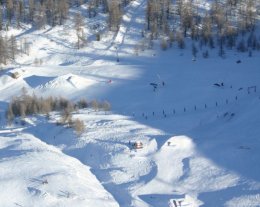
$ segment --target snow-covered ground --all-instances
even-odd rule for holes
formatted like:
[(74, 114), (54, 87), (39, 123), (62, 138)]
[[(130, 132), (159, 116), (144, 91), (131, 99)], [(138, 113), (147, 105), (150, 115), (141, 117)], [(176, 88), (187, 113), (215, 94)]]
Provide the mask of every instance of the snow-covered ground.
[[(6, 67), (0, 76), (0, 193), (0, 206), (91, 206), (152, 207), (176, 205), (185, 207), (208, 206), (246, 206), (260, 206), (260, 145), (259, 141), (260, 131), (260, 95), (259, 91), (260, 70), (260, 53), (254, 53), (252, 57), (227, 50), (225, 60), (217, 56), (217, 49), (210, 51), (210, 57), (204, 60), (199, 53), (196, 61), (192, 61), (191, 49), (178, 50), (175, 45), (167, 51), (160, 51), (156, 42), (153, 50), (139, 51), (139, 57), (134, 52), (136, 46), (142, 44), (141, 32), (144, 26), (145, 0), (135, 0), (128, 5), (118, 33), (104, 33), (100, 42), (91, 41), (92, 33), (86, 26), (86, 32), (90, 39), (86, 47), (77, 51), (73, 45), (75, 32), (70, 26), (50, 28), (41, 31), (25, 30), (11, 30), (20, 38), (26, 38), (31, 41), (30, 56), (19, 57), (16, 65)], [(57, 113), (51, 113), (49, 120), (42, 116), (27, 117), (25, 127), (17, 123), (7, 127), (4, 115), (7, 104), (14, 96), (19, 95), (24, 86), (29, 93), (41, 96), (63, 96), (75, 101), (84, 98), (88, 100), (108, 100), (112, 107), (111, 112), (96, 111), (85, 109), (73, 113), (73, 118), (83, 119), (86, 129), (78, 138), (71, 129), (55, 125), (61, 116)], [(132, 144), (140, 140), (144, 145), (142, 149), (134, 150)], [(104, 21), (103, 15), (91, 20), (87, 24), (93, 24)], [(10, 77), (10, 72), (19, 72), (20, 76), (17, 80)], [(42, 65), (35, 65), (35, 58), (42, 60)], [(158, 88), (154, 91), (150, 83), (158, 83)], [(256, 93), (253, 87), (248, 91), (250, 86), (256, 86)], [(118, 52), (120, 62), (116, 62)], [(214, 86), (223, 82), (223, 86)], [(237, 59), (243, 62), (237, 64)]]
[(103, 187), (96, 178), (90, 171), (89, 167), (85, 166), (76, 159), (66, 155), (57, 148), (49, 145), (43, 142), (38, 138), (24, 132), (22, 128), (0, 130), (1, 148), (0, 158), (1, 160), (0, 166), (1, 170), (0, 175), (0, 188), (1, 194), (0, 196), (1, 206), (61, 206), (102, 206), (105, 202), (107, 206), (119, 206), (113, 198)]

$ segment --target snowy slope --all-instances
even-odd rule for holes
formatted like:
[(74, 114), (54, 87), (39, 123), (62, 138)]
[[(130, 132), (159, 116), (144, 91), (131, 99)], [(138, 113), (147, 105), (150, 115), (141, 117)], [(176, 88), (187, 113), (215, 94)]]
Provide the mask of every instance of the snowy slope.
[(31, 134), (23, 133), (21, 129), (0, 130), (1, 147), (0, 160), (1, 158), (0, 187), (1, 194), (0, 196), (1, 206), (5, 207), (12, 206), (89, 206), (102, 206), (105, 202), (107, 206), (119, 206), (110, 194), (106, 192), (94, 176), (90, 173), (89, 168), (83, 165), (77, 160), (65, 155), (59, 150), (42, 142)]
[[(134, 55), (134, 48), (142, 43), (141, 33), (144, 26), (145, 0), (132, 1), (126, 8), (119, 31), (114, 34), (110, 32), (104, 33), (100, 42), (90, 40), (85, 48), (75, 50), (75, 33), (70, 19), (65, 27), (60, 26), (39, 31), (29, 30), (13, 30), (9, 32), (31, 41), (31, 55), (18, 58), (15, 65), (6, 67), (0, 76), (0, 121), (1, 125), (0, 138), (0, 188), (0, 206), (93, 206), (150, 207), (167, 206), (171, 203), (178, 202), (187, 207), (205, 206), (209, 207), (222, 206), (260, 206), (260, 146), (259, 142), (260, 128), (260, 95), (259, 90), (260, 70), (260, 54), (256, 52), (253, 57), (227, 50), (225, 59), (218, 58), (218, 50), (209, 50), (210, 56), (207, 60), (199, 53), (196, 61), (192, 61), (191, 49), (188, 44), (187, 49), (179, 50), (175, 44), (167, 51), (161, 51), (157, 48), (159, 43), (155, 41), (154, 49), (139, 51), (139, 56)], [(112, 106), (112, 111), (108, 113), (86, 109), (73, 113), (73, 117), (84, 121), (86, 128), (80, 138), (69, 129), (55, 124), (60, 118), (60, 114), (52, 113), (49, 120), (40, 116), (28, 118), (25, 127), (17, 123), (10, 127), (6, 125), (4, 115), (7, 104), (14, 96), (19, 95), (24, 86), (29, 93), (41, 96), (63, 96), (73, 100), (86, 99), (108, 100)], [(96, 18), (86, 21), (85, 32), (93, 39), (91, 25), (98, 23), (103, 25), (105, 20), (102, 13)], [(132, 144), (140, 140), (144, 145), (144, 149), (134, 150)], [(18, 79), (12, 79), (9, 74), (16, 71), (21, 75)], [(86, 6), (74, 8), (70, 12), (86, 11)], [(203, 8), (209, 8), (208, 2), (202, 3), (198, 1)], [(34, 63), (36, 58), (42, 60), (41, 66)], [(158, 83), (158, 88), (154, 91), (151, 83)], [(117, 53), (121, 62), (116, 62)], [(250, 86), (256, 86), (256, 93), (253, 87), (248, 91)], [(223, 83), (221, 87), (213, 85)], [(237, 59), (243, 62), (237, 64)]]

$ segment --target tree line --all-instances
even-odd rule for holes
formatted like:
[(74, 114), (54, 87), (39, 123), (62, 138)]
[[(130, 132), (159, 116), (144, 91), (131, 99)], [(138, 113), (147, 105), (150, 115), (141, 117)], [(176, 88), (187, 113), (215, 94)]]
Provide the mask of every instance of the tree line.
[(30, 23), (34, 25), (38, 28), (41, 28), (48, 24), (51, 26), (62, 25), (68, 17), (69, 8), (75, 6), (77, 7), (83, 4), (87, 3), (87, 9), (86, 13), (89, 18), (95, 17), (99, 12), (108, 13), (108, 24), (110, 29), (114, 29), (118, 27), (124, 7), (128, 5), (131, 0), (27, 0), (0, 0), (0, 30), (8, 30), (8, 26), (14, 25), (21, 28), (21, 23)]
[[(200, 47), (206, 46), (212, 48), (219, 47), (219, 55), (224, 56), (224, 47), (227, 47), (231, 49), (235, 48), (244, 53), (248, 48), (252, 50), (260, 49), (260, 41), (255, 32), (257, 25), (257, 12), (260, 7), (260, 2), (256, 0), (225, 0), (227, 1), (214, 0), (211, 4), (209, 9), (203, 9), (193, 1), (187, 1), (177, 0), (173, 1), (169, 0), (148, 0), (146, 8), (146, 27), (145, 31), (149, 36), (150, 39), (156, 39), (159, 37), (164, 37), (161, 44), (162, 49), (166, 49), (168, 45), (172, 44), (174, 41), (177, 42), (179, 48), (185, 48), (185, 38), (190, 38), (193, 42), (198, 42)], [(195, 55), (196, 52), (195, 45), (192, 50)]]
[[(35, 30), (45, 28), (46, 25), (53, 27), (57, 25), (63, 25), (65, 21), (69, 18), (69, 8), (74, 7), (78, 7), (83, 4), (87, 4), (87, 9), (80, 13), (75, 13), (72, 18), (77, 38), (76, 47), (79, 49), (86, 45), (86, 38), (84, 32), (84, 16), (91, 18), (95, 17), (100, 12), (107, 13), (107, 21), (108, 29), (112, 31), (118, 31), (124, 7), (128, 5), (131, 0), (0, 0), (0, 31), (8, 31), (10, 27), (22, 28), (22, 23), (31, 24)], [(0, 33), (0, 64), (7, 64), (8, 61), (14, 61), (16, 55), (24, 53), (29, 55), (29, 42), (17, 44), (15, 36), (10, 37), (4, 36)], [(97, 34), (97, 40), (100, 40), (100, 34)]]
[(16, 37), (12, 35), (9, 37), (0, 35), (0, 65), (2, 64), (6, 65), (8, 62), (17, 60), (16, 59), (16, 56), (20, 54), (20, 55), (25, 54), (29, 55), (30, 47), (30, 45), (27, 39), (25, 38), (19, 39), (19, 41), (17, 41)]
[[(185, 48), (186, 39), (189, 38), (194, 42), (192, 46), (192, 53), (195, 57), (198, 51), (198, 46), (202, 51), (204, 48), (203, 56), (207, 58), (209, 54), (207, 48), (219, 48), (219, 55), (223, 57), (225, 54), (225, 48), (236, 49), (241, 52), (249, 51), (249, 55), (255, 50), (260, 50), (260, 40), (256, 33), (257, 22), (257, 18), (260, 7), (260, 2), (257, 0), (216, 0), (212, 1), (208, 9), (201, 8), (195, 1), (171, 0), (147, 0), (145, 27), (141, 35), (147, 39), (149, 43), (142, 42), (142, 47), (152, 47), (152, 41), (161, 37), (161, 48), (165, 50), (175, 42), (180, 49)], [(129, 4), (131, 0), (0, 0), (0, 30), (8, 30), (10, 26), (22, 27), (22, 23), (32, 24), (35, 29), (40, 29), (48, 25), (53, 27), (57, 25), (62, 25), (69, 17), (69, 8), (86, 4), (88, 8), (79, 13), (77, 13), (72, 17), (77, 38), (76, 47), (79, 49), (85, 46), (87, 39), (84, 33), (84, 24), (85, 16), (89, 18), (93, 18), (100, 12), (107, 13), (107, 25), (109, 30), (114, 31), (118, 31), (125, 6)], [(14, 60), (16, 55), (20, 53), (24, 53), (28, 54), (29, 46), (28, 42), (16, 44), (15, 37), (4, 37), (0, 35), (0, 64), (6, 64), (6, 62)], [(97, 31), (96, 40), (100, 40), (100, 35)], [(135, 48), (137, 54), (139, 48)]]
[(45, 97), (37, 97), (35, 94), (31, 95), (27, 93), (26, 89), (22, 88), (22, 95), (18, 96), (12, 98), (11, 102), (10, 102), (6, 111), (6, 118), (9, 125), (14, 121), (16, 117), (20, 117), (23, 121), (25, 117), (39, 114), (46, 115), (48, 118), (50, 115), (50, 113), (55, 111), (61, 113), (61, 117), (59, 121), (57, 121), (57, 125), (66, 125), (72, 128), (79, 134), (83, 133), (84, 127), (84, 123), (80, 120), (76, 119), (72, 119), (72, 113), (77, 110), (87, 108), (91, 108), (96, 111), (102, 110), (106, 112), (110, 110), (111, 106), (108, 101), (100, 102), (96, 100), (88, 101), (82, 97), (79, 101), (75, 103), (65, 98), (61, 97), (52, 97), (52, 96), (44, 98)]
[(63, 24), (64, 20), (66, 20), (68, 13), (69, 6), (78, 1), (56, 0), (30, 0), (26, 1), (22, 0), (1, 0), (0, 3), (1, 4), (0, 11), (0, 17), (1, 15), (0, 24), (0, 30), (4, 29), (8, 29), (8, 27), (15, 24), (18, 28), (21, 27), (21, 23), (31, 23), (40, 28), (47, 24), (52, 26), (59, 25)]
[[(70, 117), (72, 112), (78, 110), (78, 109), (91, 108), (96, 111), (102, 110), (107, 111), (111, 110), (111, 106), (108, 101), (100, 102), (93, 100), (89, 102), (85, 99), (82, 99), (75, 103), (65, 98), (61, 97), (52, 97), (52, 96), (44, 98), (45, 97), (37, 97), (35, 94), (31, 95), (27, 93), (25, 89), (23, 89), (22, 95), (13, 97), (10, 103), (6, 112), (6, 118), (10, 124), (16, 117), (20, 117), (24, 118), (31, 115), (43, 114), (49, 116), (50, 112), (57, 111), (61, 111), (65, 114), (69, 114), (65, 117)], [(67, 118), (63, 121), (66, 122)]]

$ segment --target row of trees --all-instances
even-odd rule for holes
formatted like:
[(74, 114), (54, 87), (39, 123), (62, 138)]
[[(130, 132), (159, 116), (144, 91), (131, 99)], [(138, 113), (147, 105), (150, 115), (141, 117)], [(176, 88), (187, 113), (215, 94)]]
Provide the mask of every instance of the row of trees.
[(11, 25), (15, 25), (19, 28), (22, 22), (34, 24), (36, 27), (41, 28), (47, 24), (53, 26), (58, 25), (62, 25), (68, 17), (68, 12), (70, 7), (75, 5), (79, 6), (82, 4), (87, 2), (87, 12), (89, 18), (95, 17), (99, 11), (101, 11), (108, 14), (108, 24), (110, 29), (114, 30), (118, 27), (121, 18), (122, 8), (128, 4), (131, 0), (88, 0), (90, 1), (82, 0), (27, 0), (29, 1), (21, 0), (0, 0), (0, 30), (6, 30)]
[(30, 95), (26, 93), (23, 92), (23, 95), (16, 97), (15, 96), (9, 104), (8, 109), (6, 115), (7, 120), (11, 122), (12, 122), (15, 117), (20, 117), (24, 118), (29, 115), (44, 114), (48, 116), (50, 112), (55, 111), (64, 111), (65, 114), (70, 114), (74, 111), (79, 109), (91, 107), (92, 108), (96, 111), (100, 110), (109, 111), (111, 107), (109, 101), (99, 102), (95, 100), (88, 102), (84, 99), (82, 99), (76, 103), (74, 103), (65, 98), (61, 97), (57, 98), (51, 97), (44, 98), (42, 97), (38, 97), (35, 95)]
[(193, 1), (186, 1), (178, 0), (174, 1), (166, 0), (147, 0), (146, 16), (147, 30), (151, 31), (155, 35), (160, 32), (167, 34), (171, 31), (176, 30), (181, 30), (186, 38), (188, 32), (191, 37), (196, 38), (196, 35), (202, 34), (206, 40), (215, 32), (220, 36), (229, 33), (233, 34), (235, 29), (239, 32), (244, 32), (250, 30), (254, 30), (256, 25), (257, 9), (260, 5), (258, 5), (256, 0), (226, 0), (225, 2), (218, 0), (213, 1), (209, 10), (203, 10)]
[[(159, 35), (167, 38), (170, 43), (177, 41), (179, 47), (184, 49), (185, 45), (184, 39), (188, 36), (194, 41), (199, 41), (200, 46), (207, 46), (213, 49), (217, 44), (220, 49), (220, 55), (222, 55), (225, 46), (231, 48), (237, 48), (241, 51), (246, 51), (246, 48), (256, 49), (260, 47), (258, 38), (254, 32), (256, 28), (257, 10), (260, 6), (260, 2), (253, 0), (233, 0), (221, 1), (217, 0), (213, 1), (209, 10), (204, 10), (202, 9), (192, 1), (186, 1), (178, 0), (174, 1), (166, 0), (147, 0), (146, 17), (146, 30), (150, 36), (151, 39), (156, 39)], [(166, 44), (163, 39), (162, 44), (164, 49)], [(237, 38), (240, 34), (243, 38)]]
[(109, 111), (111, 107), (109, 102), (105, 101), (101, 102), (94, 100), (90, 102), (84, 99), (79, 100), (77, 103), (74, 103), (69, 100), (65, 98), (59, 97), (60, 98), (49, 97), (45, 98), (27, 94), (26, 90), (23, 88), (22, 96), (14, 97), (10, 103), (6, 112), (6, 117), (9, 124), (11, 124), (16, 117), (21, 117), (23, 120), (27, 116), (31, 115), (42, 114), (49, 116), (50, 112), (57, 111), (61, 112), (61, 119), (56, 123), (59, 125), (66, 125), (75, 129), (75, 130), (79, 135), (84, 129), (84, 123), (77, 119), (72, 119), (72, 112), (79, 109), (91, 107), (96, 111), (100, 110)]
[[(113, 31), (117, 31), (119, 29), (123, 8), (125, 6), (131, 1), (129, 0), (61, 0), (0, 0), (0, 30), (8, 30), (10, 26), (15, 26), (19, 28), (22, 26), (22, 22), (29, 23), (33, 25), (35, 29), (39, 29), (43, 28), (47, 25), (54, 26), (63, 24), (65, 20), (69, 17), (68, 14), (69, 8), (72, 6), (79, 6), (87, 2), (87, 15), (85, 14), (76, 13), (72, 19), (74, 20), (74, 26), (77, 39), (76, 43), (76, 47), (79, 49), (86, 45), (87, 39), (84, 30), (85, 25), (84, 22), (84, 16), (88, 16), (90, 18), (94, 17), (101, 11), (108, 14), (108, 20), (107, 18), (108, 28)], [(0, 54), (7, 50), (17, 51), (19, 50), (12, 50), (15, 48), (10, 46), (9, 42), (13, 42), (14, 37), (11, 37), (10, 40), (1, 36), (1, 46), (5, 45), (4, 46)], [(10, 56), (9, 51), (1, 58), (0, 63), (6, 64), (7, 60), (14, 60), (15, 55)], [(100, 34), (96, 33), (98, 41), (100, 38)]]
[[(21, 26), (21, 22), (32, 23), (36, 25), (36, 26), (40, 28), (46, 24), (50, 24), (50, 25), (54, 26), (58, 24), (62, 24), (65, 19), (67, 18), (69, 6), (72, 1), (62, 0), (31, 0), (27, 1), (19, 0), (7, 0), (1, 2), (0, 13), (1, 18), (0, 21), (0, 30), (4, 29), (8, 29), (8, 26), (15, 24), (19, 27)], [(5, 28), (3, 28), (3, 22), (5, 22)]]
[(15, 61), (17, 55), (22, 54), (29, 54), (30, 46), (29, 41), (28, 43), (27, 39), (20, 39), (18, 43), (15, 36), (9, 36), (11, 37), (5, 36), (4, 37), (0, 35), (0, 65), (2, 64), (6, 64), (10, 61)]

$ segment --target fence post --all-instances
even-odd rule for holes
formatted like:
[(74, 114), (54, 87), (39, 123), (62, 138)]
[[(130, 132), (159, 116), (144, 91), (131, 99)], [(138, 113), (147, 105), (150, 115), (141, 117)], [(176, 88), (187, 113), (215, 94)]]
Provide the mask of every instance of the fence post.
[(228, 104), (228, 99), (226, 99), (226, 104)]
[(184, 106), (184, 112), (186, 112), (186, 108)]
[(217, 108), (218, 104), (216, 101), (216, 106)]
[(196, 104), (194, 108), (196, 112), (197, 107), (196, 109)]
[(205, 108), (207, 108), (207, 105), (205, 103)]

